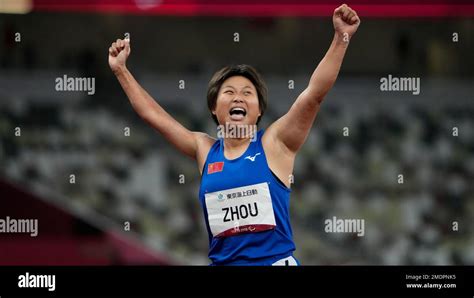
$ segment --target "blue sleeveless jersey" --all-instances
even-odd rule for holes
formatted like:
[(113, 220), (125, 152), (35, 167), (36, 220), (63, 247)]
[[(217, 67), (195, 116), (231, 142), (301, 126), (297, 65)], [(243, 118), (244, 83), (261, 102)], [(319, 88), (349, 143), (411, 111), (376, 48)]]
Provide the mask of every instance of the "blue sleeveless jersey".
[[(207, 229), (209, 236), (209, 256), (213, 265), (266, 264), (270, 265), (275, 261), (292, 255), (295, 248), (290, 224), (289, 203), (291, 190), (284, 185), (273, 173), (268, 166), (262, 143), (263, 130), (259, 130), (256, 139), (251, 141), (246, 151), (238, 158), (231, 160), (226, 159), (224, 155), (224, 139), (218, 139), (212, 146), (208, 154), (202, 173), (199, 195), (200, 202), (203, 209)], [(250, 221), (250, 225), (225, 230), (221, 225), (230, 224), (224, 222), (233, 220), (235, 225), (240, 221)], [(265, 219), (257, 219), (261, 222), (251, 222), (251, 216), (261, 216), (266, 209)], [(270, 195), (262, 195), (260, 201), (252, 202), (252, 195), (267, 193)], [(226, 204), (226, 198), (229, 202), (226, 208), (220, 208)], [(239, 206), (239, 202), (246, 202)], [(208, 213), (210, 207), (211, 218)], [(275, 224), (268, 224), (269, 220)]]

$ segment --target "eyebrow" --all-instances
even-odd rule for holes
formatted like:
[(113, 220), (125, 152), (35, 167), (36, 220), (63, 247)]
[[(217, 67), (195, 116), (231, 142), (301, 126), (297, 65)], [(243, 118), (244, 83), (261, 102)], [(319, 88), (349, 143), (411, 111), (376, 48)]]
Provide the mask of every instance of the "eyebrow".
[[(226, 85), (221, 88), (231, 88), (235, 90), (237, 89), (235, 88), (234, 87), (229, 85)], [(245, 86), (241, 89), (250, 88), (252, 89), (252, 87), (248, 85)]]

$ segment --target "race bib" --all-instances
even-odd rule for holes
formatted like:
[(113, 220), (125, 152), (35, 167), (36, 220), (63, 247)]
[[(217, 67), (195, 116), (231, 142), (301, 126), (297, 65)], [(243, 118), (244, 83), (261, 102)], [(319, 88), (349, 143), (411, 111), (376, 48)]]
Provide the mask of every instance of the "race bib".
[(205, 194), (205, 199), (208, 215), (208, 220), (211, 231), (214, 237), (226, 237), (244, 233), (250, 233), (263, 231), (275, 228), (276, 225), (270, 192), (267, 183), (261, 183), (242, 187), (224, 190), (211, 193)]

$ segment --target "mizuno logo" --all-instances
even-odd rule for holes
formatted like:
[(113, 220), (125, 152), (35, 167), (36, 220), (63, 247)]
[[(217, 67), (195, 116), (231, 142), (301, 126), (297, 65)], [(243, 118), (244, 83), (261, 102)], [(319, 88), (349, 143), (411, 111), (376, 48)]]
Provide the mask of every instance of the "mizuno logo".
[(260, 153), (256, 153), (253, 157), (251, 156), (246, 156), (245, 159), (248, 159), (252, 161), (253, 163), (255, 160), (256, 156), (260, 155)]

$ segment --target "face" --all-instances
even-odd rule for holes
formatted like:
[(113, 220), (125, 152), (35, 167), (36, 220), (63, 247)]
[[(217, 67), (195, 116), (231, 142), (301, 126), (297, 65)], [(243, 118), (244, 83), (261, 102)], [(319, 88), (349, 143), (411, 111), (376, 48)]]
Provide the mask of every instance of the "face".
[(218, 93), (215, 109), (211, 112), (217, 117), (219, 124), (223, 124), (227, 123), (232, 124), (237, 124), (256, 125), (258, 118), (261, 114), (259, 106), (258, 95), (255, 87), (251, 81), (242, 76), (233, 76), (224, 81)]

